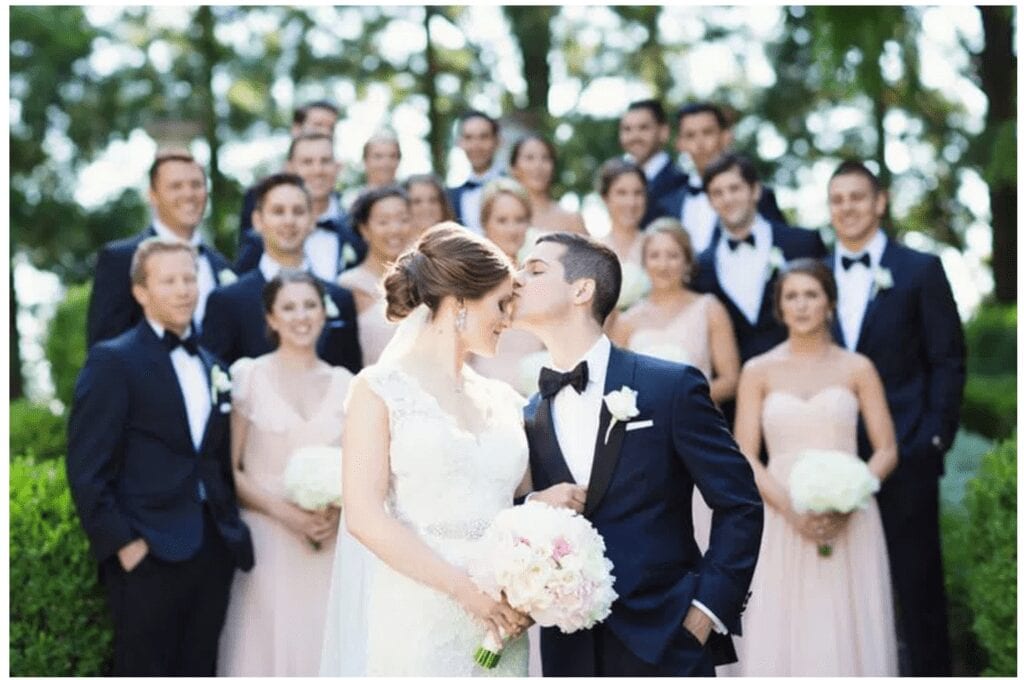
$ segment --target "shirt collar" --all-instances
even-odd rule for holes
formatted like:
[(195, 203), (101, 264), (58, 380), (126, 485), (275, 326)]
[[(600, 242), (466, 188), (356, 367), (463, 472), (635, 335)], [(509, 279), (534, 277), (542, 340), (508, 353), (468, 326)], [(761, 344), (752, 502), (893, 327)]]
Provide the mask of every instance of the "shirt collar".
[[(265, 280), (269, 281), (275, 277), (284, 267), (281, 263), (275, 260), (264, 252), (260, 259), (258, 267)], [(309, 272), (311, 268), (308, 258), (304, 258), (303, 262), (299, 269)]]
[(858, 257), (865, 252), (869, 254), (872, 262), (872, 268), (880, 266), (881, 258), (887, 245), (887, 237), (880, 227), (871, 239), (861, 251), (855, 252), (846, 249), (841, 243), (837, 241), (836, 253), (837, 261), (840, 256), (854, 257)]
[(471, 170), (469, 180), (480, 183), (482, 185), (488, 183), (490, 180), (495, 179), (500, 176), (500, 171), (496, 164), (493, 163), (484, 173), (478, 175)]
[[(162, 339), (166, 331), (163, 325), (156, 321), (148, 317), (144, 317), (158, 338)], [(181, 340), (191, 336), (192, 332), (191, 324), (190, 323), (183, 334), (182, 333)]]
[[(606, 335), (601, 334), (599, 338), (577, 363), (585, 361), (588, 365), (588, 385), (595, 383), (603, 386), (610, 358), (611, 344)], [(550, 367), (559, 371), (564, 370), (554, 365), (553, 360)], [(574, 369), (575, 364), (564, 369), (569, 370)]]
[(642, 169), (649, 183), (671, 160), (666, 151), (660, 151), (655, 154), (643, 164)]
[(341, 214), (341, 208), (337, 193), (332, 192), (330, 195), (328, 204), (326, 210), (316, 219), (317, 223), (326, 220), (330, 220)]
[[(178, 241), (182, 241), (182, 239), (156, 217), (154, 216), (152, 220), (152, 226), (157, 235), (162, 238)], [(198, 248), (202, 242), (198, 228), (193, 231), (192, 237), (186, 242)]]
[[(756, 251), (761, 251), (763, 246), (769, 246), (773, 244), (771, 226), (763, 216), (758, 213), (755, 213), (750, 232), (754, 237)], [(721, 231), (721, 237), (718, 244), (718, 249), (720, 253), (730, 254), (737, 252), (729, 248), (727, 242), (733, 236), (719, 223), (718, 227)]]

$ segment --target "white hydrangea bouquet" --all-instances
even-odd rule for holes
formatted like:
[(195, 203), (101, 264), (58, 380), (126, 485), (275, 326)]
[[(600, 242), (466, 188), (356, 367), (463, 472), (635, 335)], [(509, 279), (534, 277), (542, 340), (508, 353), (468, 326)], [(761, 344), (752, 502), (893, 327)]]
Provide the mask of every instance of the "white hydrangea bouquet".
[(651, 282), (643, 268), (632, 262), (623, 262), (622, 267), (622, 280), (620, 294), (616, 306), (620, 311), (624, 311), (638, 302), (650, 291)]
[[(865, 463), (856, 456), (839, 451), (810, 449), (802, 452), (791, 470), (789, 480), (789, 495), (794, 508), (798, 512), (827, 513), (831, 512), (848, 513), (866, 506), (872, 496), (879, 490), (880, 482), (870, 471)], [(822, 543), (818, 548), (819, 555), (826, 557), (832, 553), (832, 547)]]
[[(288, 499), (303, 509), (309, 511), (320, 511), (330, 506), (341, 507), (342, 495), (342, 452), (340, 447), (322, 446), (297, 447), (287, 464), (284, 475), (284, 487)], [(320, 547), (316, 542), (311, 541), (315, 549)]]
[[(587, 629), (604, 620), (610, 614), (612, 602), (618, 597), (613, 588), (612, 562), (605, 557), (605, 542), (589, 521), (571, 510), (531, 502), (501, 511), (482, 537), (477, 557), (469, 565), (470, 576), (481, 590), (497, 599), (504, 593), (510, 606), (530, 616), (541, 626), (557, 626), (564, 634)], [(494, 668), (500, 660), (503, 641), (495, 640), (489, 632), (473, 657), (484, 668)]]

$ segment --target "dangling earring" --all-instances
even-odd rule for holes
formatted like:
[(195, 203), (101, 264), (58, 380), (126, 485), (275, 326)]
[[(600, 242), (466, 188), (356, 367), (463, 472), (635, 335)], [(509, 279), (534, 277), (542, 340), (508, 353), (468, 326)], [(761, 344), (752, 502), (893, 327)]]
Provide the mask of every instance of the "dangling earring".
[(464, 332), (466, 328), (467, 318), (467, 312), (465, 307), (461, 306), (458, 310), (456, 314), (455, 323), (456, 330), (460, 332)]

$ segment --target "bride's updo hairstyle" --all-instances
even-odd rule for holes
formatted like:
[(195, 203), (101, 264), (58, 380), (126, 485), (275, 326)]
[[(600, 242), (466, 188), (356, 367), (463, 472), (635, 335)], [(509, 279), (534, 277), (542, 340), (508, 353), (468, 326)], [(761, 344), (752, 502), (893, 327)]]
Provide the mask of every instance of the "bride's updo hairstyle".
[(507, 256), (489, 241), (454, 222), (444, 222), (430, 228), (423, 233), (411, 249), (402, 254), (393, 264), (383, 279), (387, 303), (386, 316), (391, 321), (401, 320), (420, 304), (425, 304), (435, 315), (443, 298), (450, 296), (462, 300), (479, 300), (511, 276), (512, 266)]

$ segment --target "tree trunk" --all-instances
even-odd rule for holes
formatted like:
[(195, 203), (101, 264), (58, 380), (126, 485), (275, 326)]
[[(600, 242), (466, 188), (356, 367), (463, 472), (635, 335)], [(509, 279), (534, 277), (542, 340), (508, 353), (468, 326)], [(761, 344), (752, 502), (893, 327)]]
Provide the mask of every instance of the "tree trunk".
[(14, 263), (10, 260), (9, 286), (9, 346), (10, 362), (9, 366), (10, 374), (10, 400), (14, 400), (24, 396), (24, 382), (22, 372), (22, 362), (20, 354), (20, 336), (17, 326), (17, 317), (18, 305), (13, 273)]
[[(982, 86), (988, 100), (986, 127), (990, 140), (990, 151), (985, 156), (991, 161), (1001, 140), (1008, 141), (999, 132), (1009, 126), (1015, 126), (1017, 58), (1013, 53), (1013, 7), (981, 6), (980, 10), (985, 38), (985, 45), (979, 57), (979, 68)], [(1008, 164), (1006, 169), (990, 168), (986, 178), (989, 186), (992, 221), (992, 264), (996, 300), (1003, 303), (1015, 303), (1017, 299), (1016, 262), (1017, 240), (1017, 191), (1015, 177), (1010, 177), (1015, 171), (1016, 157)], [(1012, 142), (1015, 148), (1016, 141), (1015, 134)]]
[(548, 58), (552, 45), (551, 22), (557, 9), (552, 6), (505, 6), (504, 11), (510, 25), (512, 34), (521, 52), (523, 63), (523, 74), (527, 87), (527, 103), (525, 108), (517, 115), (522, 122), (533, 129), (549, 132), (547, 102), (551, 81), (551, 72)]
[(216, 21), (210, 5), (198, 6), (195, 18), (197, 52), (201, 58), (195, 90), (201, 105), (200, 119), (208, 143), (210, 156), (208, 168), (211, 187), (210, 195), (211, 215), (214, 243), (218, 250), (225, 253), (233, 253), (236, 240), (229, 231), (226, 216), (233, 212), (233, 206), (228, 206), (228, 189), (227, 182), (219, 167), (219, 153), (221, 145), (217, 130), (218, 119), (212, 85), (214, 66), (218, 63), (221, 51), (214, 33)]
[(427, 35), (427, 48), (424, 55), (427, 60), (427, 72), (423, 74), (423, 94), (427, 99), (427, 118), (430, 122), (430, 130), (427, 134), (427, 140), (430, 145), (430, 159), (434, 166), (434, 174), (441, 178), (443, 184), (449, 168), (445, 162), (444, 133), (444, 127), (441, 122), (441, 113), (437, 107), (437, 56), (434, 52), (434, 43), (430, 38), (430, 20), (439, 13), (438, 8), (433, 5), (425, 5), (423, 15), (423, 30)]

